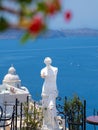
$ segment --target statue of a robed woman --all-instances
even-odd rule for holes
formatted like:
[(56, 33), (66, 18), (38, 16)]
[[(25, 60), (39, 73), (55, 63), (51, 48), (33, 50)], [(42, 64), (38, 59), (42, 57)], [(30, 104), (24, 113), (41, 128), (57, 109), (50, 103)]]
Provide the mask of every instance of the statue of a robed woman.
[(46, 65), (46, 67), (41, 70), (41, 77), (44, 78), (44, 82), (42, 88), (42, 92), (41, 97), (42, 95), (42, 100), (43, 116), (43, 129), (41, 130), (56, 130), (60, 129), (58, 127), (58, 123), (56, 119), (57, 115), (56, 104), (56, 97), (58, 96), (58, 92), (56, 82), (57, 77), (58, 69), (57, 67), (54, 67), (50, 64), (52, 63), (52, 59), (50, 57), (46, 57), (44, 60), (44, 62)]

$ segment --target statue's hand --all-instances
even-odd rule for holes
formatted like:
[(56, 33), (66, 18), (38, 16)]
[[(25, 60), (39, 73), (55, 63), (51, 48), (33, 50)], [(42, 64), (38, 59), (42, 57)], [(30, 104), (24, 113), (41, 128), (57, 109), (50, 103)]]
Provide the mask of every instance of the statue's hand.
[(42, 78), (46, 78), (47, 75), (44, 73), (42, 74), (41, 75)]
[(41, 75), (42, 79), (43, 78), (47, 77), (45, 75)]

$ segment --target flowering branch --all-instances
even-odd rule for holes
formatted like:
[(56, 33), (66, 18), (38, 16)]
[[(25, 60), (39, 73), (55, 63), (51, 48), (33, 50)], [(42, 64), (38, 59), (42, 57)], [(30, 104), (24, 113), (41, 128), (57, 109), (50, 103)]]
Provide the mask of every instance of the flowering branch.
[[(47, 22), (47, 18), (51, 16), (56, 15), (59, 11), (60, 13), (61, 8), (61, 4), (60, 0), (44, 0), (40, 1), (36, 0), (9, 0), (10, 2), (14, 2), (14, 6), (15, 4), (17, 8), (16, 9), (9, 7), (5, 6), (3, 2), (3, 0), (0, 0), (0, 14), (1, 12), (0, 19), (0, 31), (4, 31), (8, 29), (9, 28), (15, 28), (24, 29), (26, 32), (22, 38), (23, 43), (31, 37), (37, 37), (41, 33), (46, 30), (48, 26)], [(7, 13), (12, 14), (16, 17), (18, 17), (17, 20), (18, 21), (14, 24), (13, 24), (10, 19), (9, 22), (7, 17), (3, 16), (3, 13)], [(71, 17), (70, 12), (65, 14), (65, 19), (70, 20)]]
[(16, 15), (20, 15), (22, 13), (19, 11), (13, 10), (13, 9), (2, 6), (0, 6), (0, 10), (3, 11), (4, 11), (15, 14)]
[[(15, 4), (19, 6), (18, 10), (17, 10), (7, 7), (3, 4), (3, 0), (0, 0), (0, 13), (1, 11), (0, 20), (0, 31), (4, 31), (9, 28), (21, 28), (26, 30), (26, 35), (23, 36), (23, 39), (25, 39), (25, 36), (28, 37), (26, 36), (30, 37), (28, 36), (36, 37), (47, 28), (47, 24), (46, 19), (52, 15), (54, 15), (60, 11), (61, 7), (60, 1), (58, 0), (50, 0), (50, 1), (48, 0), (44, 1), (44, 0), (40, 2), (39, 1), (29, 0), (12, 0), (12, 2), (17, 3)], [(11, 23), (11, 19), (10, 21), (6, 20), (8, 19), (2, 15), (3, 13), (4, 12), (9, 13), (14, 15), (19, 17), (18, 18), (17, 25), (16, 23), (14, 24)]]

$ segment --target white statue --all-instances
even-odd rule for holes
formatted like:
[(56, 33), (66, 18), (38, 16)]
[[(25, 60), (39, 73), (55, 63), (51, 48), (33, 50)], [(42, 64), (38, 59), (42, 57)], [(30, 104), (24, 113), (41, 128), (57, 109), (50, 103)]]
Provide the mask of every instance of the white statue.
[(52, 61), (50, 57), (46, 57), (44, 61), (44, 62), (46, 65), (46, 67), (41, 70), (41, 77), (45, 79), (42, 89), (42, 99), (43, 115), (43, 126), (42, 130), (57, 130), (59, 129), (58, 126), (56, 118), (57, 117), (56, 102), (56, 98), (58, 95), (57, 87), (56, 82), (56, 80), (58, 69), (59, 68), (51, 66)]

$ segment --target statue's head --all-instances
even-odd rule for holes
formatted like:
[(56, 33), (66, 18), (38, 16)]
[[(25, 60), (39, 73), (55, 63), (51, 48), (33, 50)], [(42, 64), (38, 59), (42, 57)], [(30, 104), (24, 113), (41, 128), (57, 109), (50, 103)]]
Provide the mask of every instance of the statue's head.
[(46, 57), (44, 60), (44, 62), (46, 65), (50, 65), (52, 63), (52, 59), (50, 57)]

